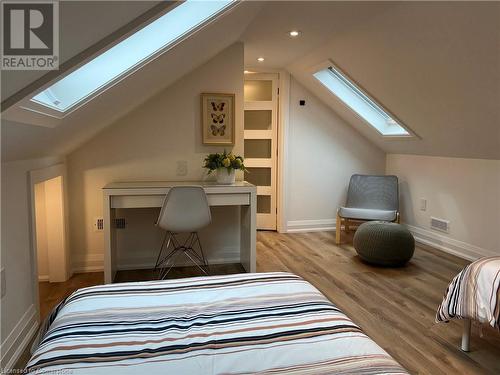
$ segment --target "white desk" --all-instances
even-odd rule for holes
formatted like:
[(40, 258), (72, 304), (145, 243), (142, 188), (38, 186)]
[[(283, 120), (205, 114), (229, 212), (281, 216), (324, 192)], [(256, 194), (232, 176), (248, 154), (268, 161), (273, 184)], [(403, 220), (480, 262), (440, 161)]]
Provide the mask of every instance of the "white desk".
[(103, 211), (105, 245), (104, 250), (104, 283), (112, 283), (116, 272), (115, 262), (116, 258), (116, 242), (115, 231), (112, 225), (115, 217), (115, 208), (134, 208), (161, 207), (166, 194), (172, 186), (198, 185), (203, 187), (207, 195), (209, 206), (241, 206), (240, 251), (240, 261), (247, 272), (256, 272), (256, 186), (246, 182), (237, 182), (231, 185), (219, 185), (214, 182), (118, 182), (108, 184), (103, 188), (104, 204)]

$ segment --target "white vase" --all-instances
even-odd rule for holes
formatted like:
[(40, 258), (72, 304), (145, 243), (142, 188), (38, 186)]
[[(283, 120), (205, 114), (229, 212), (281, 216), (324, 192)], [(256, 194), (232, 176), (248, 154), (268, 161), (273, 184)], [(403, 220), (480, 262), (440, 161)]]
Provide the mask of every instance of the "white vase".
[(218, 168), (217, 171), (217, 183), (220, 184), (233, 184), (235, 181), (235, 169), (231, 169), (231, 170), (232, 171), (228, 172), (227, 168)]

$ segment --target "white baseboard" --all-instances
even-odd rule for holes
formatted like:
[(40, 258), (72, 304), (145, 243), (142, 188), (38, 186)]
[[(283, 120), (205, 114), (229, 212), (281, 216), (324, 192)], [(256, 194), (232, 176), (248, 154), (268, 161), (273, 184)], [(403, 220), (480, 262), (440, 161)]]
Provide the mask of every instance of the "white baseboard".
[[(461, 258), (473, 261), (479, 258), (487, 256), (499, 256), (493, 251), (460, 241), (430, 230), (404, 224), (412, 233), (416, 241), (447, 253), (455, 255)], [(325, 231), (335, 231), (336, 219), (322, 219), (318, 220), (305, 220), (287, 221), (286, 233)]]
[(35, 306), (31, 305), (24, 314), (2, 344), (0, 350), (2, 354), (1, 361), (1, 367), (4, 369), (12, 369), (27, 346), (33, 337), (39, 327), (37, 313)]
[[(104, 269), (104, 259), (103, 254), (94, 254), (84, 254), (74, 256), (72, 269), (73, 273), (98, 272), (102, 272)], [(117, 270), (149, 269), (154, 267), (156, 258), (146, 257), (136, 257), (138, 258), (120, 260), (117, 265)], [(223, 249), (207, 259), (209, 264), (217, 264), (238, 263), (240, 262), (239, 249), (230, 247)], [(188, 266), (193, 265), (187, 260), (178, 262), (178, 266)]]
[[(154, 268), (155, 264), (155, 260), (145, 260), (136, 259), (132, 260), (128, 260), (125, 262), (120, 262), (117, 266), (117, 270), (129, 270), (150, 269)], [(207, 261), (209, 264), (221, 264), (240, 263), (239, 255), (237, 256), (232, 255), (227, 257), (220, 257), (208, 258)], [(194, 265), (188, 260), (183, 261), (176, 261), (176, 266), (184, 267), (185, 266), (190, 266)]]
[(410, 231), (413, 235), (416, 241), (442, 251), (448, 253), (458, 256), (458, 257), (472, 261), (482, 257), (491, 256), (498, 256), (498, 253), (470, 244), (451, 238), (433, 231), (421, 228), (406, 224), (404, 224)]
[(286, 231), (288, 233), (306, 232), (325, 231), (334, 231), (336, 226), (336, 219), (321, 219), (317, 220), (304, 220), (288, 221)]
[(104, 254), (89, 253), (91, 254), (77, 254), (73, 255), (72, 270), (73, 273), (98, 272), (102, 272), (104, 268)]

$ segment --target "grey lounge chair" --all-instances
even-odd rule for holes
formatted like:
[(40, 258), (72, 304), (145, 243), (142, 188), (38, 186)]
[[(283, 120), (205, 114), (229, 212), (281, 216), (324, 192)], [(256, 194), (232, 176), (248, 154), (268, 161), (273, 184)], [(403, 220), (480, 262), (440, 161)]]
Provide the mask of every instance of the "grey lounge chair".
[(351, 177), (349, 185), (346, 206), (338, 208), (336, 223), (336, 243), (340, 245), (342, 221), (347, 233), (349, 230), (349, 220), (366, 221), (371, 221), (376, 220), (392, 222), (399, 222), (399, 199), (398, 180), (397, 176), (390, 175), (386, 176), (364, 175), (355, 174)]

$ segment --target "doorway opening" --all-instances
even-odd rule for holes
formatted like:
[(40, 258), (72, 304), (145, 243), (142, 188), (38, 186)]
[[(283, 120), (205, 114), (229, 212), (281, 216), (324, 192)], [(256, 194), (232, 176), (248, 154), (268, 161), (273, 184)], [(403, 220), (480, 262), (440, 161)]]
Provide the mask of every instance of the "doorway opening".
[(51, 304), (44, 303), (50, 298), (50, 291), (55, 283), (64, 282), (69, 278), (68, 265), (65, 211), (65, 200), (63, 175), (47, 175), (34, 177), (32, 172), (33, 241), (34, 253), (32, 258), (34, 265), (34, 286), (38, 296), (37, 306), (42, 319), (50, 312)]
[(34, 184), (35, 202), (36, 240), (38, 275), (38, 281), (58, 282), (66, 280), (65, 268), (65, 244), (64, 221), (64, 209), (62, 185), (62, 177), (60, 176)]

